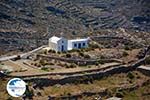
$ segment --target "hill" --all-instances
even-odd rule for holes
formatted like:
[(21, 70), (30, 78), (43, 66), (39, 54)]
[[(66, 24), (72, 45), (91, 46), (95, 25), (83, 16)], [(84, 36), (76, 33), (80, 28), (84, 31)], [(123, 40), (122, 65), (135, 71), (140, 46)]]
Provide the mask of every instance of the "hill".
[[(60, 0), (5, 0), (1, 0), (0, 3), (0, 41), (0, 48), (4, 50), (4, 48), (8, 50), (14, 50), (18, 49), (23, 50), (30, 47), (30, 48), (46, 43), (48, 38), (55, 34), (56, 35), (60, 35), (59, 32), (64, 32), (64, 36), (72, 37), (76, 36), (86, 36), (88, 32), (95, 32), (108, 29), (113, 30), (120, 28), (120, 27), (128, 30), (150, 32), (150, 7), (149, 0)], [(40, 38), (41, 40), (43, 42), (40, 42)]]

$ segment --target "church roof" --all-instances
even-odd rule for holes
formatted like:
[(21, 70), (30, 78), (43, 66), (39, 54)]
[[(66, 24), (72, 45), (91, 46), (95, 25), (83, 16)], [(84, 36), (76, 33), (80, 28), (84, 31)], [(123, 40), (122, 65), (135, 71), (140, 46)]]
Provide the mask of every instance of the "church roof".
[(56, 43), (61, 39), (61, 38), (54, 36), (53, 35), (50, 39), (51, 42)]
[(73, 39), (68, 41), (73, 42), (84, 41), (88, 41), (89, 39), (90, 38), (85, 38), (83, 39)]
[[(52, 36), (49, 40), (54, 43), (57, 43), (60, 39), (64, 38), (62, 37)], [(75, 39), (67, 40), (70, 42), (74, 42), (87, 41), (90, 39), (88, 38), (84, 38), (80, 39)]]

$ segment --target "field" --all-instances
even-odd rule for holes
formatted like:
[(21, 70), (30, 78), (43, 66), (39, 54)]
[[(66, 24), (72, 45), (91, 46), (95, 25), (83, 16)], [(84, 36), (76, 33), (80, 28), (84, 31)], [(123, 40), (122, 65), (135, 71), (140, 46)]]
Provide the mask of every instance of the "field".
[[(49, 97), (55, 97), (56, 100), (58, 100), (62, 97), (68, 97), (77, 98), (80, 100), (92, 100), (97, 97), (101, 97), (102, 99), (103, 100), (112, 96), (115, 96), (123, 98), (123, 100), (149, 100), (150, 95), (149, 94), (150, 91), (149, 90), (150, 78), (136, 71), (133, 71), (133, 72), (117, 74), (97, 80), (93, 80), (86, 83), (76, 83), (60, 85), (61, 84), (56, 84), (53, 86), (45, 86), (38, 88), (37, 86), (35, 89), (34, 84), (37, 84), (33, 82), (27, 82), (28, 84), (29, 89), (33, 96), (32, 98), (38, 100), (40, 100), (47, 99), (49, 95)], [(11, 100), (15, 100), (15, 98), (9, 97), (5, 88), (6, 87), (6, 83), (8, 79), (1, 79), (1, 83), (0, 88), (2, 92), (1, 93), (0, 98), (4, 100), (6, 99)]]

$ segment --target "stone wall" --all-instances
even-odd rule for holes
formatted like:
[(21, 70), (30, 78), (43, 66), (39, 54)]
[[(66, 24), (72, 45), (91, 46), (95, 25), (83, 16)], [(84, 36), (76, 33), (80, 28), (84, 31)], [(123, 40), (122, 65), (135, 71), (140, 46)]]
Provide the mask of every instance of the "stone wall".
[(138, 71), (144, 74), (145, 75), (150, 76), (150, 67), (142, 66), (140, 66), (137, 68), (137, 72)]
[(37, 75), (33, 76), (37, 78), (23, 78), (27, 81), (33, 81), (35, 82), (40, 86), (60, 84), (62, 85), (68, 83), (74, 83), (72, 84), (81, 83), (86, 83), (93, 80), (97, 80), (102, 78), (105, 77), (115, 74), (124, 73), (126, 73), (132, 70), (130, 69), (132, 68), (124, 66), (120, 66), (118, 67), (110, 68), (103, 71), (101, 71), (94, 73), (96, 72), (92, 73), (84, 74), (80, 75), (80, 74), (69, 75), (61, 79), (55, 79), (39, 78), (35, 76)]
[(49, 56), (41, 54), (39, 55), (37, 55), (37, 59), (41, 59), (40, 58), (47, 60), (52, 60), (53, 59), (66, 62), (70, 63), (74, 63), (78, 65), (92, 65), (97, 63), (98, 62), (108, 63), (111, 62), (119, 62), (119, 63), (122, 61), (115, 59), (76, 59), (70, 58), (58, 57), (47, 55)]
[[(78, 74), (78, 71), (77, 73), (73, 73), (73, 75), (68, 75), (65, 77), (61, 79), (48, 79), (38, 78), (39, 75), (33, 75), (31, 78), (29, 77), (26, 79), (26, 77), (24, 77), (27, 81), (36, 81), (36, 83), (44, 83), (43, 85), (45, 85), (47, 82), (47, 85), (63, 84), (70, 83), (74, 83), (78, 82), (81, 83), (85, 83), (94, 79), (95, 80), (105, 77), (115, 74), (124, 73), (126, 73), (137, 69), (137, 67), (141, 65), (141, 63), (142, 65), (145, 58), (146, 60), (146, 57), (138, 61), (131, 65), (125, 66), (122, 65), (114, 67), (109, 68), (96, 72), (85, 74)], [(144, 69), (139, 70), (142, 72), (143, 70)], [(36, 77), (37, 78), (32, 78), (32, 77)], [(150, 72), (144, 71), (148, 73)], [(41, 79), (41, 82), (40, 81)]]

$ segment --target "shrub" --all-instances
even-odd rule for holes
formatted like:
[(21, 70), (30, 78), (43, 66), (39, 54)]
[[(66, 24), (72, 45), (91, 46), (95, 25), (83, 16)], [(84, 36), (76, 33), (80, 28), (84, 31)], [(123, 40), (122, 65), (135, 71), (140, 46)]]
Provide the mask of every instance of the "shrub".
[(38, 63), (37, 67), (41, 67), (40, 63), (39, 65)]
[(88, 48), (83, 49), (87, 52), (91, 50), (93, 48), (88, 47)]
[(48, 68), (44, 67), (42, 67), (41, 70), (48, 71)]
[(34, 94), (32, 89), (31, 91), (27, 85), (27, 88), (25, 92), (25, 97), (31, 99), (32, 99), (32, 98)]
[(47, 64), (51, 65), (56, 65), (54, 63), (50, 62), (50, 63)]
[(88, 66), (88, 68), (91, 68), (91, 66)]
[(124, 91), (121, 89), (116, 89), (116, 91), (115, 96), (121, 98), (125, 97), (124, 96)]
[(52, 52), (51, 48), (50, 50), (48, 50), (49, 53), (53, 53)]
[(54, 70), (54, 68), (50, 68), (50, 70)]
[(116, 92), (115, 96), (121, 98), (123, 98), (124, 97), (122, 92)]
[(131, 48), (128, 48), (130, 47), (126, 45), (124, 48), (126, 50), (131, 50)]
[(37, 66), (39, 64), (35, 63), (34, 62), (34, 66)]
[(46, 51), (45, 49), (44, 54), (47, 54), (47, 50)]
[(85, 48), (81, 48), (80, 51), (83, 52), (85, 51)]
[(65, 62), (64, 67), (66, 67), (67, 69), (68, 65), (67, 62), (66, 64)]
[(56, 51), (54, 50), (52, 50), (52, 53), (56, 53)]
[(113, 91), (110, 89), (106, 89), (106, 95), (110, 97), (114, 96), (113, 95)]
[(52, 53), (56, 53), (56, 51), (51, 49), (47, 52)]
[(67, 52), (66, 56), (67, 58), (71, 58), (71, 54), (68, 54)]
[(39, 92), (36, 93), (38, 94), (36, 95), (41, 96), (41, 93)]
[(91, 58), (90, 55), (86, 54), (85, 56), (84, 54), (84, 58), (89, 59)]
[(79, 55), (83, 57), (84, 55), (84, 53), (80, 52), (79, 51)]
[(99, 48), (99, 45), (97, 44), (93, 44), (95, 43), (88, 45), (92, 48)]
[(104, 64), (105, 62), (103, 60), (99, 60), (99, 64)]
[(59, 51), (56, 53), (61, 54), (61, 52)]
[(127, 75), (127, 76), (129, 79), (133, 79), (135, 77), (130, 71)]
[(99, 64), (98, 60), (96, 63), (95, 61), (95, 65), (98, 66)]
[(68, 52), (66, 51), (61, 52), (64, 53), (64, 54)]
[(71, 96), (71, 93), (67, 93), (68, 96)]
[(101, 54), (100, 59), (105, 59), (105, 57), (106, 56), (102, 55)]
[(14, 100), (10, 97), (8, 97), (7, 100)]
[(48, 63), (47, 62), (46, 60), (40, 60), (39, 63), (44, 66)]
[(69, 51), (67, 51), (71, 53), (72, 52), (80, 52), (80, 50), (78, 49), (73, 49)]
[(128, 53), (124, 51), (123, 54), (124, 58), (125, 57), (129, 55)]
[(145, 64), (150, 64), (150, 57), (147, 57), (145, 60)]
[(76, 66), (76, 64), (72, 63), (72, 65), (71, 63), (69, 67), (71, 68), (75, 68)]
[(14, 57), (14, 60), (18, 60), (22, 58), (21, 57), (19, 54), (15, 59)]

